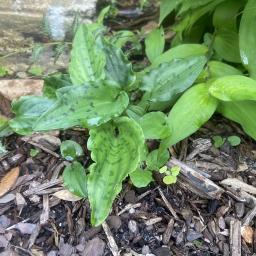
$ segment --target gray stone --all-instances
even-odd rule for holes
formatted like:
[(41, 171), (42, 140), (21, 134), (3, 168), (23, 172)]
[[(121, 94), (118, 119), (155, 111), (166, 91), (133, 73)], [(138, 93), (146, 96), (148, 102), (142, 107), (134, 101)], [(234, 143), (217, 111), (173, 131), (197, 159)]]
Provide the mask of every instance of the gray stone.
[(157, 256), (172, 256), (172, 254), (169, 248), (165, 247), (161, 247), (157, 249), (154, 251), (154, 254)]

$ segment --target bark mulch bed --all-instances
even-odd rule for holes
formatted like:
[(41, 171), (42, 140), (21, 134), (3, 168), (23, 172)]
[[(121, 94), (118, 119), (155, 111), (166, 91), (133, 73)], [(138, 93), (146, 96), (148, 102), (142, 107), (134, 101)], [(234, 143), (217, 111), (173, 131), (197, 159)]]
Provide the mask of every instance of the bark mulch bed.
[[(213, 121), (209, 122), (196, 134), (170, 150), (173, 157), (167, 165), (179, 165), (183, 168), (176, 185), (165, 186), (159, 173), (154, 174), (156, 181), (145, 189), (136, 189), (128, 181), (124, 183), (123, 190), (113, 205), (113, 211), (102, 227), (91, 227), (89, 218), (90, 214), (89, 204), (87, 200), (72, 202), (59, 199), (52, 194), (63, 189), (60, 176), (64, 167), (67, 163), (59, 157), (59, 149), (60, 139), (74, 139), (83, 146), (87, 156), (80, 160), (86, 167), (90, 162), (89, 153), (86, 148), (86, 142), (87, 136), (85, 131), (73, 130), (60, 133), (33, 136), (26, 138), (11, 136), (5, 142), (10, 153), (0, 160), (0, 179), (15, 166), (19, 166), (20, 174), (12, 190), (0, 198), (0, 255), (44, 255), (53, 256), (57, 255), (66, 256), (76, 255), (91, 256), (116, 255), (146, 255), (150, 256), (187, 255), (223, 255), (227, 256), (252, 255), (256, 252), (256, 233), (255, 229), (256, 201), (256, 146), (235, 124), (216, 117)], [(238, 147), (232, 147), (226, 142), (219, 150), (213, 146), (211, 138), (215, 135), (229, 136), (234, 134), (240, 136), (242, 141)], [(38, 149), (39, 153), (35, 157), (30, 157), (31, 149)]]

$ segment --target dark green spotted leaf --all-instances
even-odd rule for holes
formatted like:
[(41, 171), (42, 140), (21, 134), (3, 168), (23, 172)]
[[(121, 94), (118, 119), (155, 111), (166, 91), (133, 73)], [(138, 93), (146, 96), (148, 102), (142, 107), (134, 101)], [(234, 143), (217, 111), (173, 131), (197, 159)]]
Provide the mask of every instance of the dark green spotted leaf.
[(145, 40), (146, 54), (151, 63), (153, 63), (156, 58), (162, 53), (164, 49), (165, 43), (164, 31), (162, 27), (161, 28), (157, 28), (151, 31), (147, 36)]
[(234, 75), (232, 76), (227, 76), (221, 77), (212, 82), (209, 91), (211, 95), (223, 101), (237, 101), (252, 100), (256, 100), (256, 81), (250, 78), (240, 75)]
[(137, 169), (129, 175), (133, 185), (138, 188), (142, 188), (148, 186), (153, 180), (152, 176), (152, 172), (147, 170), (143, 170), (139, 168)]
[(171, 134), (168, 138), (163, 140), (161, 144), (161, 148), (167, 148), (173, 145), (197, 131), (201, 126), (209, 120), (215, 111), (218, 103), (216, 99), (209, 94), (208, 90), (208, 86), (205, 84), (199, 84), (194, 86), (188, 90), (180, 97), (171, 110), (168, 116), (168, 123), (171, 129)]
[(138, 121), (138, 122), (142, 128), (145, 138), (146, 139), (162, 139), (167, 137), (170, 136), (170, 129), (167, 123), (167, 116), (162, 112), (150, 112), (141, 117)]
[(240, 124), (245, 132), (255, 140), (256, 140), (256, 102), (254, 101), (240, 101), (234, 102), (236, 101), (232, 102), (220, 102), (218, 109), (218, 112), (222, 114), (225, 117), (231, 120)]
[(121, 190), (122, 186), (122, 181), (131, 173), (136, 169), (140, 161), (140, 153), (144, 144), (144, 138), (143, 133), (139, 125), (134, 121), (126, 117), (121, 117), (113, 121), (90, 130), (90, 137), (88, 143), (88, 149), (91, 150), (91, 157), (94, 162), (90, 167), (90, 173), (88, 177), (88, 193), (91, 209), (91, 221), (92, 225), (97, 226), (101, 224), (107, 217), (111, 210), (112, 203)]
[(69, 161), (71, 161), (83, 155), (83, 150), (81, 146), (76, 142), (71, 140), (66, 140), (61, 143), (60, 149), (62, 157)]
[(241, 19), (239, 33), (239, 39), (240, 53), (242, 62), (249, 72), (251, 77), (256, 80), (256, 46), (255, 48), (256, 42), (256, 10), (255, 12), (256, 6), (256, 1), (254, 0), (248, 0), (244, 10), (243, 9), (243, 14)]
[(63, 178), (64, 186), (66, 186), (70, 191), (72, 193), (78, 196), (79, 197), (87, 197), (87, 179), (86, 175), (85, 170), (82, 165), (78, 162), (76, 162), (76, 161), (65, 167), (63, 174)]
[(184, 91), (190, 87), (194, 82), (201, 72), (206, 62), (206, 58), (201, 56), (195, 56), (193, 57), (189, 57), (182, 59), (175, 59), (168, 63), (163, 63), (158, 67), (148, 72), (143, 78), (141, 85), (141, 90), (146, 91), (150, 93), (150, 97), (148, 100), (152, 102), (159, 102), (170, 101), (176, 97), (176, 95)]
[(106, 62), (104, 53), (96, 43), (95, 37), (89, 25), (88, 26), (83, 24), (79, 27), (74, 39), (71, 54), (71, 61), (69, 67), (69, 71), (71, 80), (74, 85), (81, 85), (88, 81), (93, 81), (104, 78), (104, 67)]
[(57, 90), (57, 100), (55, 104), (35, 122), (33, 129), (36, 131), (42, 131), (58, 129), (67, 129), (75, 126), (88, 127), (97, 126), (108, 121), (114, 117), (119, 116), (127, 107), (129, 100), (127, 94), (116, 87), (105, 83), (102, 81), (96, 82), (92, 82), (88, 85), (72, 87), (74, 86), (65, 87)]
[(59, 73), (61, 74), (57, 74), (50, 76), (45, 77), (44, 80), (43, 94), (45, 97), (52, 98), (56, 98), (56, 90), (63, 87), (70, 86), (72, 85), (72, 83), (68, 74), (63, 74)]
[(136, 78), (135, 75), (132, 70), (132, 66), (130, 62), (129, 62), (124, 54), (121, 49), (116, 47), (108, 42), (104, 42), (104, 48), (103, 48), (106, 55), (106, 65), (105, 67), (106, 79), (108, 79), (116, 82), (118, 86), (124, 89), (128, 88), (130, 86), (134, 83)]
[(13, 102), (12, 105), (12, 110), (15, 114), (15, 118), (9, 121), (9, 124), (12, 129), (17, 133), (23, 135), (31, 134), (33, 132), (33, 128), (32, 128), (36, 121), (42, 114), (46, 112), (54, 106), (55, 102), (54, 100), (43, 97), (37, 96), (25, 96), (23, 97), (22, 97), (18, 100)]

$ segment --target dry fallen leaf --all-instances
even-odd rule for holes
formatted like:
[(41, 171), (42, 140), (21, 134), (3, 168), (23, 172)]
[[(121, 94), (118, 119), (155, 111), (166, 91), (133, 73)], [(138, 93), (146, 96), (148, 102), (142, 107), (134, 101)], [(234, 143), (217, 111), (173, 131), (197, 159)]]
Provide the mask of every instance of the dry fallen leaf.
[(19, 167), (18, 167), (11, 169), (0, 181), (0, 197), (1, 197), (5, 194), (12, 188), (16, 181), (19, 175), (20, 171)]
[(71, 191), (65, 190), (61, 190), (56, 192), (52, 195), (62, 200), (69, 201), (78, 201), (82, 199), (82, 198), (75, 195), (70, 192)]
[(0, 80), (0, 94), (4, 96), (7, 99), (11, 101), (25, 95), (42, 95), (43, 81), (44, 80), (26, 79), (14, 79), (12, 80)]
[(254, 231), (252, 227), (250, 226), (242, 226), (241, 229), (241, 234), (246, 243), (251, 244), (253, 243), (253, 237)]

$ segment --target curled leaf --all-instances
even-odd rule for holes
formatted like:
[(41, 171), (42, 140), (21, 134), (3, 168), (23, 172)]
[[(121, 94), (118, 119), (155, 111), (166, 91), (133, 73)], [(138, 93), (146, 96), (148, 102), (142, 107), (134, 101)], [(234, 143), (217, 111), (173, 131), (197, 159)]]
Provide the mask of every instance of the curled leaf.
[(19, 167), (18, 167), (11, 169), (0, 181), (0, 197), (7, 193), (13, 186), (15, 184), (20, 172), (20, 171)]

